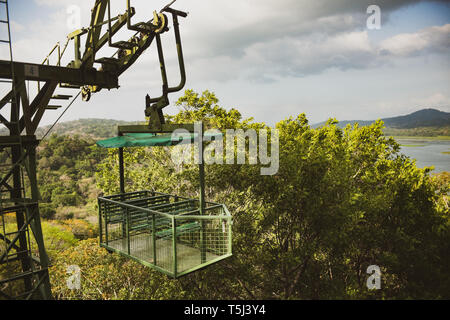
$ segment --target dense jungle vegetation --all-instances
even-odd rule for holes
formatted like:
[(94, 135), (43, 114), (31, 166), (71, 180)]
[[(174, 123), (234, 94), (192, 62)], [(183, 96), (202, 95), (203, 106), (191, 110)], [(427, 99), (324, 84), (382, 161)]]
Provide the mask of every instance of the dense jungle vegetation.
[[(273, 176), (260, 176), (261, 165), (206, 165), (207, 199), (226, 204), (233, 216), (233, 257), (177, 280), (173, 280), (157, 272), (115, 254), (111, 254), (98, 246), (96, 197), (101, 193), (109, 194), (119, 191), (117, 155), (114, 150), (106, 151), (95, 146), (94, 140), (87, 137), (53, 135), (42, 143), (38, 150), (39, 182), (42, 199), (41, 208), (45, 241), (52, 265), (50, 272), (53, 293), (56, 299), (412, 299), (450, 299), (450, 259), (449, 174), (432, 175), (429, 169), (418, 169), (412, 160), (400, 153), (400, 146), (394, 139), (384, 136), (382, 122), (363, 127), (349, 125), (342, 129), (331, 119), (322, 127), (313, 130), (304, 114), (277, 123), (280, 140), (279, 172)], [(180, 166), (173, 163), (168, 148), (133, 148), (125, 151), (127, 191), (147, 189), (196, 197), (198, 190), (197, 166), (191, 165)], [(211, 128), (266, 129), (267, 125), (243, 118), (237, 109), (224, 109), (214, 94), (206, 90), (201, 94), (189, 90), (176, 102), (181, 111), (168, 119), (174, 123), (187, 123), (202, 120)], [(367, 266), (379, 265), (382, 272), (381, 290), (367, 290)], [(81, 290), (68, 290), (66, 283), (68, 265), (78, 265), (81, 269)]]

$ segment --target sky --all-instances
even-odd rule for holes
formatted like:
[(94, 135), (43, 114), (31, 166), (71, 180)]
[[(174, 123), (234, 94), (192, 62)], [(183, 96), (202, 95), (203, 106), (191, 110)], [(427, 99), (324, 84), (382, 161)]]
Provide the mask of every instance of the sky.
[[(217, 95), (221, 107), (238, 109), (245, 118), (252, 117), (257, 121), (273, 125), (278, 121), (304, 113), (312, 124), (332, 118), (340, 120), (369, 120), (407, 114), (425, 108), (435, 108), (450, 113), (450, 1), (388, 0), (209, 0), (177, 0), (172, 7), (189, 12), (189, 16), (180, 20), (187, 75), (186, 88), (200, 92), (210, 90)], [(67, 34), (73, 31), (74, 11), (70, 11), (74, 4), (79, 7), (82, 26), (88, 26), (94, 0), (10, 0), (10, 10), (14, 57), (16, 61), (41, 63), (56, 42), (64, 42)], [(161, 95), (161, 82), (156, 51), (153, 44), (119, 80), (120, 88), (95, 94), (89, 103), (78, 100), (63, 117), (61, 122), (83, 118), (103, 118), (132, 121), (144, 119), (145, 95), (157, 96)], [(178, 84), (179, 77), (172, 29), (163, 36), (170, 85)], [(153, 10), (159, 10), (170, 1), (131, 0), (136, 10), (135, 22), (151, 20)], [(367, 21), (373, 21), (373, 12), (366, 13), (369, 5), (377, 5), (380, 9), (381, 24), (379, 29), (369, 29)], [(113, 0), (112, 15), (126, 11), (126, 0)], [(173, 104), (184, 92), (170, 95), (171, 105), (163, 111), (172, 114), (180, 110)], [(51, 124), (59, 115), (61, 111), (47, 111), (41, 124)], [(133, 32), (125, 30), (115, 36), (115, 40), (126, 40)], [(0, 47), (0, 59), (9, 60), (9, 53)], [(71, 60), (73, 48), (69, 46), (66, 64)], [(106, 48), (101, 54), (108, 57), (112, 51)]]

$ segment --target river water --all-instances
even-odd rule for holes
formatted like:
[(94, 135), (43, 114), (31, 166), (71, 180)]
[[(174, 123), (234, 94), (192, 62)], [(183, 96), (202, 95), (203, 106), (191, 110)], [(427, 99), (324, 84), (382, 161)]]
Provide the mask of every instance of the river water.
[(433, 172), (436, 173), (446, 171), (450, 172), (450, 154), (445, 154), (442, 152), (450, 152), (450, 140), (437, 140), (415, 139), (402, 139), (396, 138), (397, 142), (401, 145), (401, 152), (408, 156), (417, 160), (416, 165), (421, 168), (430, 166), (434, 166), (435, 168)]

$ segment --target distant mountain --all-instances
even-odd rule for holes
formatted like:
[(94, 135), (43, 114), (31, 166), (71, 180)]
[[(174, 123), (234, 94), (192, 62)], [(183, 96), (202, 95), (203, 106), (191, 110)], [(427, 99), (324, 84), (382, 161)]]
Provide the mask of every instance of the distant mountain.
[[(424, 109), (407, 115), (381, 119), (384, 123), (386, 127), (385, 132), (386, 135), (412, 135), (427, 136), (450, 135), (450, 113), (441, 111), (434, 109)], [(135, 121), (131, 122), (107, 119), (89, 119), (83, 119), (58, 123), (50, 132), (60, 135), (76, 135), (88, 137), (95, 139), (101, 139), (113, 137), (117, 135), (117, 126), (121, 125), (142, 124), (142, 122)], [(354, 120), (350, 121), (339, 121), (338, 127), (344, 127), (348, 124), (358, 123), (362, 126), (366, 126), (372, 124), (375, 120), (366, 121), (364, 120)], [(50, 126), (38, 127), (36, 134), (39, 139), (49, 130)], [(8, 135), (9, 133), (6, 128), (0, 128), (0, 135)], [(311, 126), (315, 128), (322, 126), (326, 122), (322, 122)]]
[[(398, 129), (411, 129), (415, 128), (436, 127), (446, 127), (450, 126), (450, 113), (441, 111), (434, 109), (423, 109), (407, 115), (388, 118), (381, 119), (384, 123), (387, 128)], [(344, 127), (349, 124), (359, 123), (360, 126), (366, 126), (371, 124), (375, 122), (375, 120), (365, 121), (367, 120), (353, 120), (349, 121), (340, 121), (338, 124), (339, 127)], [(311, 126), (315, 128), (322, 126), (327, 122), (322, 122)]]
[[(49, 134), (66, 135), (76, 135), (85, 137), (89, 137), (93, 139), (103, 139), (117, 136), (117, 127), (120, 125), (124, 125), (141, 124), (137, 121), (132, 122), (107, 119), (99, 119), (91, 118), (89, 119), (82, 119), (58, 123), (52, 128)], [(42, 138), (48, 131), (51, 127), (51, 124), (46, 126), (40, 127), (36, 130), (36, 135), (38, 139)], [(9, 131), (4, 127), (0, 127), (0, 135), (8, 135)]]
[[(56, 124), (54, 128), (51, 130), (50, 134), (65, 135), (76, 135), (88, 137), (95, 139), (102, 139), (117, 136), (117, 126), (122, 125), (138, 124), (140, 122), (130, 122), (117, 120), (105, 119), (90, 119), (82, 119), (71, 121), (63, 122)], [(39, 127), (36, 132), (36, 137), (41, 138), (49, 130), (51, 126), (49, 125), (43, 127)]]

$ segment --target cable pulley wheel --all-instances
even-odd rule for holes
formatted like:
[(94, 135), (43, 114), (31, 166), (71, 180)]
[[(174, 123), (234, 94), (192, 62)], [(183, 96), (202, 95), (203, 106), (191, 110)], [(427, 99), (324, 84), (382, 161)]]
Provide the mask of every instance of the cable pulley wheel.
[(90, 100), (91, 96), (91, 89), (87, 86), (83, 86), (81, 90), (82, 100), (86, 102)]
[(154, 32), (158, 34), (163, 32), (167, 30), (168, 23), (168, 19), (166, 15), (162, 13), (157, 14), (159, 13), (154, 12), (153, 26), (158, 29), (155, 29)]

